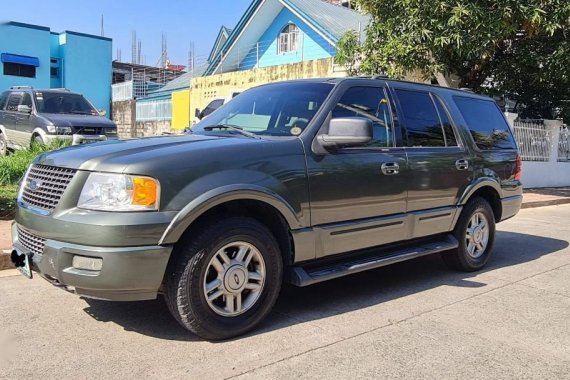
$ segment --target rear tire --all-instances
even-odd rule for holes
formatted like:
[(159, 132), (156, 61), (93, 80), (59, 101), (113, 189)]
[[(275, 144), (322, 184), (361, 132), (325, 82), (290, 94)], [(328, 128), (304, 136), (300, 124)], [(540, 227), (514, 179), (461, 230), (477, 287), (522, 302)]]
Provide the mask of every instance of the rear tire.
[(467, 272), (477, 271), (484, 267), (490, 258), (493, 248), (495, 237), (495, 223), (494, 214), (489, 204), (485, 199), (477, 197), (469, 201), (463, 210), (455, 228), (453, 233), (459, 243), (458, 249), (446, 252), (442, 254), (442, 258), (447, 265), (454, 269)]
[(283, 262), (279, 247), (275, 239), (266, 227), (254, 219), (243, 217), (233, 217), (208, 224), (199, 230), (189, 234), (177, 244), (167, 270), (165, 281), (165, 299), (170, 311), (176, 320), (185, 328), (204, 339), (213, 340), (227, 339), (246, 333), (262, 321), (271, 310), (279, 294), (282, 282)]

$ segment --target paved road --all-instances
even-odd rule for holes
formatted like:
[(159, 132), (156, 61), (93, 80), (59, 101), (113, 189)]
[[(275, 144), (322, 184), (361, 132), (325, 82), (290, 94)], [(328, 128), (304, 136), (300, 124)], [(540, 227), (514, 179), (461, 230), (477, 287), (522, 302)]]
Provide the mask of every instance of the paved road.
[(28, 280), (19, 276), (0, 278), (0, 378), (162, 378), (223, 378), (237, 376), (252, 378), (461, 378), (491, 379), (514, 378), (570, 378), (570, 205), (524, 210), (515, 218), (500, 225), (494, 257), (488, 269), (480, 273), (467, 275), (448, 271), (436, 257), (429, 257), (303, 289), (286, 288), (269, 320), (255, 333), (237, 340), (221, 343), (203, 342), (186, 333), (170, 317), (162, 301), (111, 303), (81, 299), (52, 287), (40, 279)]

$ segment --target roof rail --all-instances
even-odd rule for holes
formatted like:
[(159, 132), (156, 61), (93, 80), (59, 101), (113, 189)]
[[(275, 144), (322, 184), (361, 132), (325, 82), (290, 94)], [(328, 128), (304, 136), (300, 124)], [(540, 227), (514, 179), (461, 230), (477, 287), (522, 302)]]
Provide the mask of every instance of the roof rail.
[(60, 91), (64, 91), (69, 92), (72, 90), (65, 88), (51, 88), (48, 90)]
[(358, 76), (359, 78), (370, 79), (389, 79), (389, 77), (388, 75), (380, 74), (376, 74), (374, 75), (364, 75)]
[(12, 86), (11, 85), (10, 90), (16, 90), (29, 89), (33, 89), (33, 87), (31, 86), (21, 86), (17, 85), (19, 86)]

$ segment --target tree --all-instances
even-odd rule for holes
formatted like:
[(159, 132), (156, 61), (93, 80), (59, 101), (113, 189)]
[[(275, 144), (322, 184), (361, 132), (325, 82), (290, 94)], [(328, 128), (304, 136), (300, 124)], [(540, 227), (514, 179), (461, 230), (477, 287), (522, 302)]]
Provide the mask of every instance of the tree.
[(570, 92), (570, 1), (564, 0), (357, 0), (360, 9), (371, 16), (364, 43), (347, 50), (340, 43), (338, 55), (341, 63), (360, 62), (357, 71), (368, 74), (385, 73), (392, 77), (402, 77), (411, 72), (420, 71), (428, 78), (433, 77), (440, 73), (457, 79), (455, 86), (470, 88), (479, 92), (506, 94), (533, 113), (545, 116), (569, 108)]

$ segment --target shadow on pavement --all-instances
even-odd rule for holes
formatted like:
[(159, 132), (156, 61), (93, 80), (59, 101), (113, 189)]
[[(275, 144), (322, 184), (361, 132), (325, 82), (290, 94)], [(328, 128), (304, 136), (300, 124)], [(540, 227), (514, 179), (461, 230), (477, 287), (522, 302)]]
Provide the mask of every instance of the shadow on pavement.
[[(485, 287), (485, 283), (469, 280), (474, 274), (455, 272), (446, 268), (438, 255), (425, 257), (330, 281), (303, 288), (285, 285), (278, 300), (273, 312), (266, 321), (249, 335), (256, 335), (302, 322), (320, 319), (349, 312), (421, 292), (444, 285), (459, 287)], [(85, 299), (89, 306), (84, 311), (99, 321), (111, 321), (122, 326), (127, 330), (163, 339), (186, 341), (200, 340), (182, 328), (171, 316), (163, 300), (160, 298), (154, 301), (116, 303)], [(497, 231), (494, 253), (487, 267), (479, 273), (491, 272), (497, 269), (516, 265), (535, 260), (545, 255), (564, 249), (570, 245), (567, 241), (544, 237), (510, 232)]]

